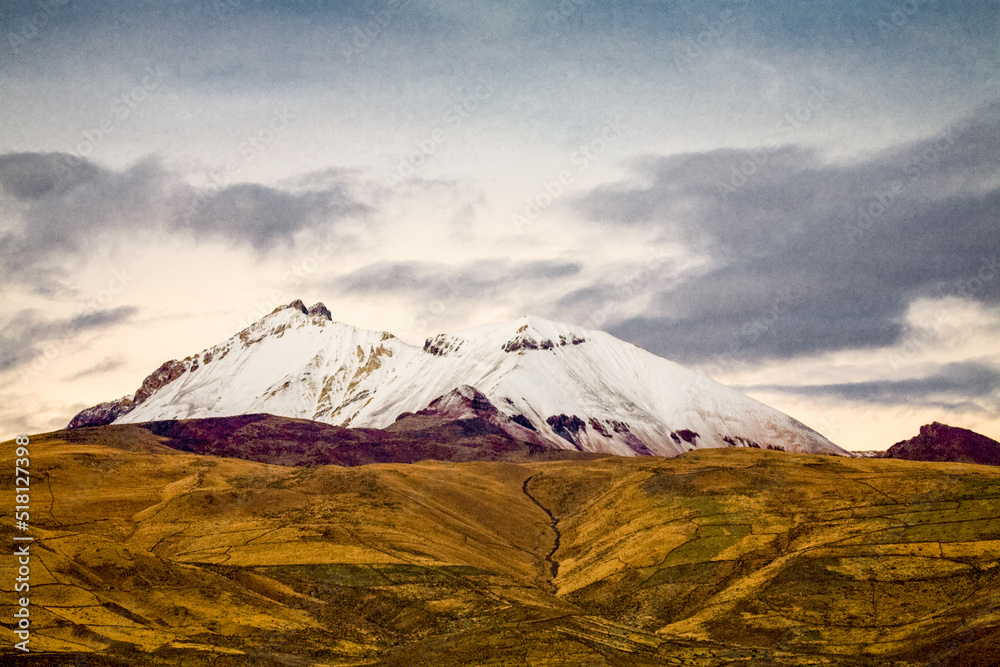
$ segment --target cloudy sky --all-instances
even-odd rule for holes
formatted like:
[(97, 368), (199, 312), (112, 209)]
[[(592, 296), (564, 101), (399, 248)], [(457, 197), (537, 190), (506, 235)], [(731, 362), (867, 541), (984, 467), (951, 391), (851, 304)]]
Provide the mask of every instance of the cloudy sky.
[(883, 449), (934, 419), (1000, 438), (1000, 6), (999, 0), (737, 0), (273, 1), (261, 0), (8, 0), (0, 5), (0, 374), (0, 438), (62, 427), (82, 408), (132, 392), (154, 367), (220, 342), (281, 303), (324, 301), (339, 321), (392, 332), (417, 345), (428, 335), (528, 314), (598, 328), (708, 374), (801, 419), (848, 449)]

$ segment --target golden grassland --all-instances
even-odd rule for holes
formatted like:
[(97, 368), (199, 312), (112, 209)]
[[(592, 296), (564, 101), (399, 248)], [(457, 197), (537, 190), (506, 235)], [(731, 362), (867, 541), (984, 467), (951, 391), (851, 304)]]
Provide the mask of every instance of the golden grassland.
[[(425, 463), (295, 468), (181, 453), (163, 446), (148, 432), (135, 427), (64, 439), (65, 433), (32, 437), (31, 654), (15, 658), (24, 664), (165, 665), (530, 665), (998, 665), (1000, 649), (1000, 469), (982, 466), (798, 455), (749, 449), (700, 450), (675, 459), (629, 458), (533, 463)], [(17, 595), (10, 575), (3, 578), (0, 613), (11, 620)], [(13, 654), (16, 638), (7, 621), (0, 630), (0, 663)], [(11, 532), (13, 501), (5, 503), (4, 531)], [(3, 496), (13, 499), (13, 477), (5, 474)], [(6, 572), (14, 571), (12, 549), (5, 549)], [(2, 445), (13, 471), (13, 442)]]

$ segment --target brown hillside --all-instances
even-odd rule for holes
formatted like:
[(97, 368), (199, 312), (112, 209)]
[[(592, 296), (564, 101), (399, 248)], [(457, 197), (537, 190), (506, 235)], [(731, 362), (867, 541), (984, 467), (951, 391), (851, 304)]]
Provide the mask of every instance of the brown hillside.
[[(141, 428), (121, 428), (32, 437), (32, 655), (18, 655), (17, 664), (195, 665), (807, 665), (990, 665), (1000, 649), (1000, 470), (980, 466), (822, 457), (743, 449), (697, 451), (676, 459), (614, 458), (587, 461), (379, 464), (360, 467), (293, 468), (175, 451)], [(0, 612), (11, 619), (14, 595), (7, 577)], [(15, 635), (4, 624), (0, 660), (12, 654)], [(12, 478), (5, 475), (3, 495), (12, 498)]]
[(411, 463), (429, 459), (445, 461), (509, 461), (594, 459), (597, 455), (568, 450), (559, 450), (543, 445), (517, 440), (479, 417), (449, 420), (437, 419), (429, 422), (418, 414), (404, 415), (387, 429), (347, 428), (319, 422), (260, 414), (229, 417), (183, 420), (167, 420), (133, 425), (113, 425), (70, 429), (52, 435), (69, 441), (101, 439), (103, 430), (120, 430), (127, 433), (138, 427), (159, 436), (161, 444), (181, 451), (292, 466), (336, 465), (353, 466), (375, 463)]

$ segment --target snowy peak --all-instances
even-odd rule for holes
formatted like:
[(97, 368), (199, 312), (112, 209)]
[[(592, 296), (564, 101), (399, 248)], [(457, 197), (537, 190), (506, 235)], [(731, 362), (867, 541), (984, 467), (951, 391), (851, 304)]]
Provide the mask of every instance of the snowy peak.
[(270, 314), (274, 314), (284, 310), (290, 309), (298, 311), (310, 317), (322, 317), (328, 320), (332, 321), (332, 313), (321, 301), (306, 309), (303, 301), (299, 300), (295, 300), (289, 304), (277, 308)]
[(269, 314), (248, 328), (253, 328), (259, 325), (264, 325), (266, 328), (267, 323), (277, 316), (284, 321), (289, 321), (288, 318), (295, 318), (301, 315), (307, 318), (305, 321), (311, 321), (315, 319), (332, 322), (332, 313), (322, 302), (318, 302), (310, 307), (307, 308), (302, 300), (296, 300), (286, 305), (277, 307)]
[(323, 303), (318, 302), (307, 309), (306, 315), (313, 317), (324, 317), (328, 320), (332, 321), (332, 313)]
[(609, 335), (531, 316), (428, 338), (421, 347), (410, 346), (387, 332), (369, 331), (334, 321), (323, 303), (308, 308), (299, 300), (276, 310), (224, 342), (181, 361), (169, 361), (151, 374), (135, 394), (84, 411), (73, 420), (73, 426), (230, 416), (259, 413), (313, 420), (342, 426), (388, 428), (406, 413), (437, 419), (478, 420), (523, 441), (557, 448), (609, 454), (674, 456), (696, 448), (744, 446), (847, 455), (845, 451), (788, 416), (709, 379)]

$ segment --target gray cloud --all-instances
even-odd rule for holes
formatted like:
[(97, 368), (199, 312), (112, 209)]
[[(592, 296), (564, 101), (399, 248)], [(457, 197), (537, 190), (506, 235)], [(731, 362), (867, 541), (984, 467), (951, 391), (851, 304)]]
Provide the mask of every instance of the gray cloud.
[(66, 379), (66, 381), (74, 381), (86, 377), (105, 374), (116, 370), (125, 366), (126, 362), (125, 358), (118, 356), (113, 357), (106, 357), (97, 363), (90, 366), (74, 374)]
[(200, 235), (215, 235), (233, 240), (246, 241), (259, 250), (266, 250), (280, 243), (290, 243), (296, 232), (306, 228), (319, 226), (329, 221), (369, 211), (368, 207), (354, 200), (341, 184), (322, 191), (292, 193), (254, 184), (241, 184), (230, 186), (202, 197), (195, 211), (182, 219), (181, 225)]
[(659, 229), (663, 240), (679, 240), (712, 258), (712, 268), (679, 286), (659, 290), (651, 314), (616, 322), (610, 331), (670, 358), (699, 362), (724, 353), (751, 359), (786, 357), (829, 350), (880, 347), (900, 340), (904, 314), (913, 298), (952, 294), (988, 303), (1000, 302), (1000, 235), (996, 234), (1000, 197), (1000, 106), (998, 102), (936, 136), (850, 164), (826, 162), (817, 152), (789, 145), (769, 151), (727, 150), (643, 160), (636, 166), (647, 186), (632, 181), (598, 187), (577, 201), (576, 209), (587, 218), (609, 225)]
[[(970, 399), (983, 399), (997, 396), (1000, 391), (1000, 370), (977, 362), (963, 362), (944, 365), (935, 372), (923, 377), (892, 381), (887, 380), (866, 382), (800, 386), (772, 385), (751, 387), (756, 390), (774, 390), (814, 397), (829, 397), (887, 405), (921, 404), (958, 409), (967, 408), (974, 405)], [(1000, 400), (996, 405), (1000, 409)]]
[(14, 153), (0, 156), (0, 186), (6, 199), (13, 200), (6, 208), (9, 212), (0, 222), (3, 227), (3, 236), (0, 240), (0, 258), (7, 267), (26, 268), (39, 258), (55, 251), (70, 252), (76, 250), (85, 239), (102, 232), (122, 228), (134, 228), (161, 217), (156, 210), (166, 200), (167, 174), (153, 161), (143, 161), (121, 172), (109, 171), (86, 160), (62, 153)]
[(522, 284), (529, 284), (568, 277), (580, 273), (581, 267), (578, 263), (553, 261), (517, 262), (506, 259), (495, 259), (467, 263), (456, 266), (427, 262), (412, 261), (406, 262), (380, 262), (364, 267), (338, 279), (334, 286), (347, 291), (360, 293), (407, 292), (418, 293), (428, 298), (481, 298), (500, 289)]
[(43, 319), (36, 310), (24, 310), (13, 316), (0, 330), (0, 371), (11, 370), (28, 363), (43, 354), (56, 355), (78, 334), (86, 331), (106, 329), (131, 319), (138, 311), (136, 307), (123, 306), (115, 308), (80, 314), (69, 318), (57, 319)]
[(351, 195), (347, 181), (354, 177), (344, 172), (338, 182), (327, 172), (321, 188), (287, 190), (252, 184), (233, 185), (217, 190), (199, 190), (183, 182), (178, 174), (169, 173), (156, 159), (146, 159), (117, 172), (65, 153), (13, 153), (0, 156), (0, 203), (8, 211), (0, 221), (0, 260), (11, 270), (32, 269), (26, 274), (39, 281), (45, 273), (39, 262), (60, 253), (75, 253), (97, 234), (152, 229), (223, 238), (235, 244), (248, 243), (261, 252), (291, 241), (299, 230), (331, 224), (351, 215), (361, 215), (371, 210)]
[(108, 172), (85, 160), (65, 153), (13, 153), (0, 156), (0, 184), (8, 194), (23, 201), (40, 199), (56, 190), (67, 191), (82, 183), (91, 182), (105, 176)]

